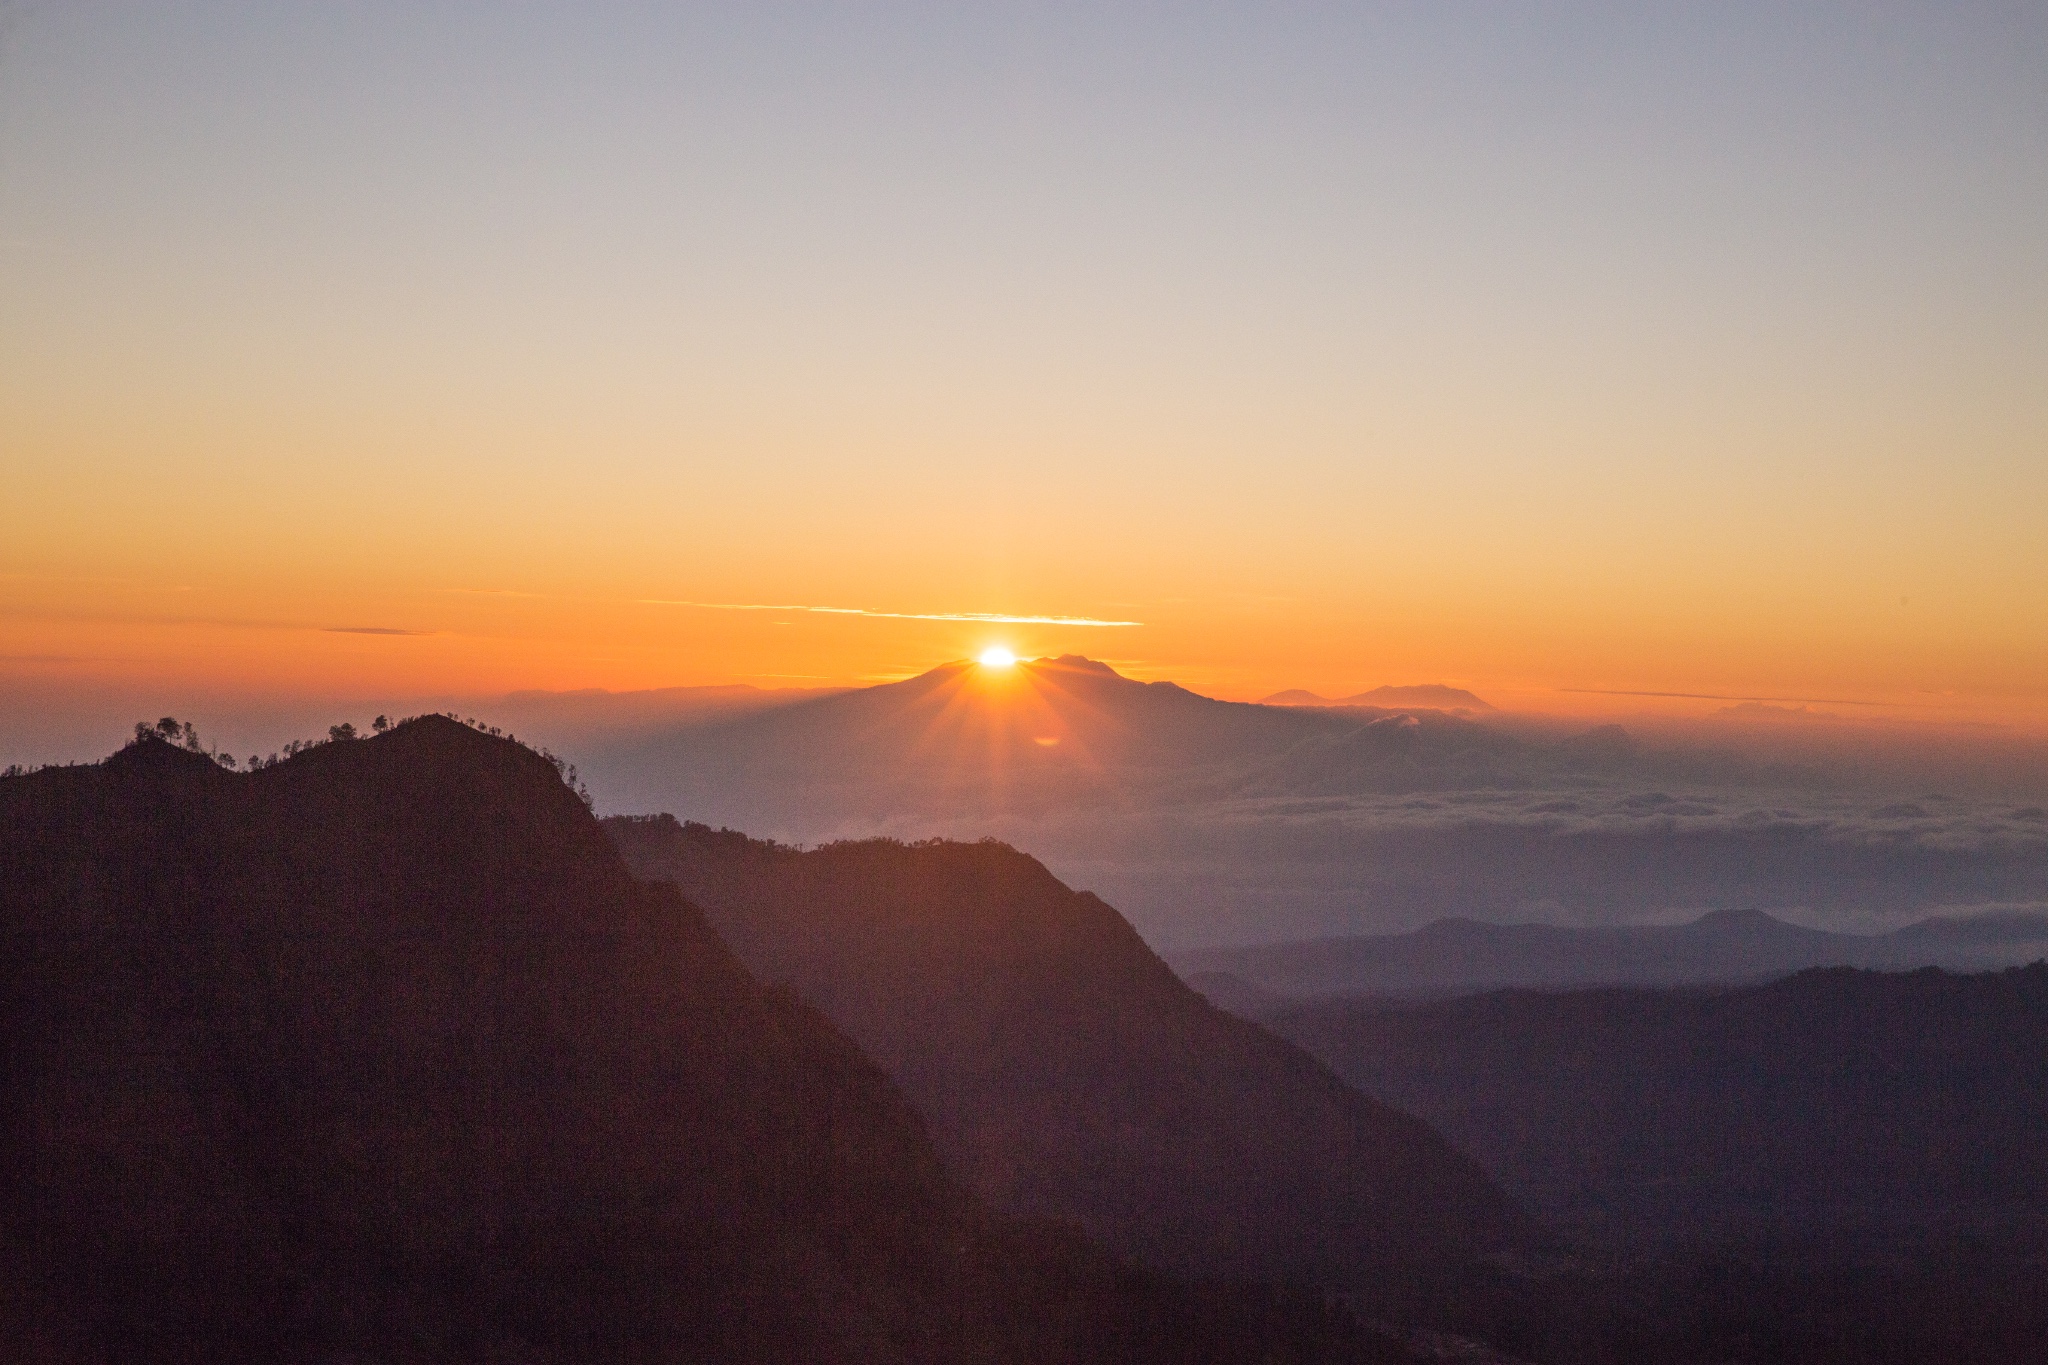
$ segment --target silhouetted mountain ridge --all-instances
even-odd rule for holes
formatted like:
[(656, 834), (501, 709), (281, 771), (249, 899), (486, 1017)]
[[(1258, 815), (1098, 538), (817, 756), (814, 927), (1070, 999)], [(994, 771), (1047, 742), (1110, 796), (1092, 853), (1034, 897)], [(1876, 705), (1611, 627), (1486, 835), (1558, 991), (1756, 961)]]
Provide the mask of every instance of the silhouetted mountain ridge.
[(1379, 1350), (1321, 1307), (1235, 1290), (1199, 1296), (1132, 1275), (1066, 1231), (994, 1218), (946, 1175), (918, 1117), (883, 1073), (808, 1005), (756, 981), (674, 888), (636, 882), (587, 810), (540, 755), (437, 717), (370, 739), (320, 744), (261, 772), (233, 774), (161, 742), (139, 743), (103, 763), (0, 779), (0, 1337), (31, 1357), (54, 1360), (880, 1361), (1243, 1358), (1291, 1341), (1302, 1359), (1366, 1359)]
[(1355, 1285), (1393, 1266), (1467, 1259), (1527, 1237), (1524, 1218), (1462, 1157), (1414, 1119), (1369, 1102), (1277, 1037), (1213, 1008), (1180, 982), (1109, 905), (1064, 886), (1034, 859), (1000, 844), (845, 842), (805, 852), (662, 817), (606, 822), (637, 874), (676, 882), (760, 976), (790, 983), (862, 1044), (919, 1106), (950, 1169), (1000, 1209), (1071, 1218), (1112, 1247), (1179, 1274), (1253, 1274)]

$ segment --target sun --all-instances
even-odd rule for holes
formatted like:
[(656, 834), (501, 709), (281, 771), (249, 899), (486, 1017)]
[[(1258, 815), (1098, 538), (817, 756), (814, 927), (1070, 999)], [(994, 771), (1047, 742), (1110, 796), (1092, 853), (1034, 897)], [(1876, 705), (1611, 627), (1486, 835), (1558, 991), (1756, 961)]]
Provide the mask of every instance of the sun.
[(1009, 668), (1017, 662), (1015, 654), (1008, 648), (1001, 646), (991, 646), (978, 656), (978, 661), (982, 666), (990, 668)]

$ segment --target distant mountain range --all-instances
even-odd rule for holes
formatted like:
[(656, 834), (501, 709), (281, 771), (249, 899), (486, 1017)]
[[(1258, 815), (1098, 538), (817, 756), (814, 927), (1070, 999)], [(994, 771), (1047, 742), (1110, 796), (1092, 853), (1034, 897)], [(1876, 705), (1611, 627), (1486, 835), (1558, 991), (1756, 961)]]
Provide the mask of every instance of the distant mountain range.
[(886, 813), (1003, 814), (1239, 796), (1426, 789), (1477, 782), (1519, 782), (1549, 765), (1596, 772), (1616, 762), (1612, 743), (1533, 742), (1440, 710), (1413, 705), (1302, 707), (1220, 701), (1167, 682), (1141, 683), (1078, 655), (990, 669), (971, 662), (946, 665), (905, 681), (771, 706), (747, 704), (609, 754), (602, 762), (606, 800), (625, 809), (681, 809), (741, 828), (813, 827)]
[(835, 694), (682, 729), (614, 756), (605, 766), (607, 799), (627, 809), (680, 809), (740, 827), (773, 829), (858, 818), (863, 812), (1007, 811), (1115, 803), (1134, 793), (1201, 786), (1220, 791), (1237, 784), (1245, 764), (1273, 760), (1315, 734), (1341, 735), (1358, 727), (1356, 719), (1211, 699), (1169, 683), (1139, 683), (1091, 660), (1068, 655), (993, 670), (970, 662), (947, 665), (901, 682)]
[(950, 1168), (998, 1210), (1071, 1220), (1108, 1246), (1165, 1272), (1202, 1277), (1245, 1276), (1364, 1289), (1421, 1263), (1457, 1263), (1528, 1240), (1530, 1225), (1465, 1159), (1407, 1116), (1365, 1100), (1295, 1048), (1218, 1009), (1181, 983), (1108, 904), (1062, 885), (1035, 860), (999, 844), (856, 842), (803, 851), (662, 817), (605, 822), (636, 875), (676, 884), (762, 979), (790, 984), (874, 1056), (919, 1108)]
[(1331, 700), (1301, 689), (1291, 689), (1262, 698), (1261, 704), (1280, 706), (1398, 708), (1404, 707), (1448, 710), (1491, 711), (1493, 707), (1470, 691), (1439, 684), (1386, 685), (1344, 698)]
[(1652, 744), (1613, 724), (1586, 728), (1427, 706), (1286, 706), (1223, 702), (1165, 682), (1141, 683), (1087, 658), (1068, 656), (993, 669), (962, 661), (890, 684), (791, 701), (761, 692), (695, 699), (692, 721), (635, 729), (570, 750), (608, 812), (658, 811), (798, 843), (862, 836), (1000, 838), (1040, 856), (1064, 881), (1102, 893), (1161, 949), (1307, 938), (1410, 926), (1445, 916), (1619, 923), (1668, 916), (1674, 908), (1791, 908), (1892, 920), (1942, 907), (2048, 902), (2048, 817), (2038, 797), (1995, 803), (1858, 788), (1858, 771), (1818, 771), (1785, 759), (1785, 743), (1747, 752)]
[(1678, 925), (1575, 927), (1443, 919), (1411, 932), (1178, 953), (1170, 959), (1188, 980), (1228, 1007), (1257, 1009), (1286, 998), (1358, 995), (1426, 997), (1505, 987), (1556, 988), (1595, 985), (1672, 985), (1755, 981), (1815, 967), (1848, 966), (1897, 970), (1933, 966), (1970, 971), (2048, 958), (2048, 911), (2017, 911), (1958, 918), (1931, 917), (1886, 934), (1870, 935), (1835, 933), (1790, 924), (1759, 911), (1723, 910)]

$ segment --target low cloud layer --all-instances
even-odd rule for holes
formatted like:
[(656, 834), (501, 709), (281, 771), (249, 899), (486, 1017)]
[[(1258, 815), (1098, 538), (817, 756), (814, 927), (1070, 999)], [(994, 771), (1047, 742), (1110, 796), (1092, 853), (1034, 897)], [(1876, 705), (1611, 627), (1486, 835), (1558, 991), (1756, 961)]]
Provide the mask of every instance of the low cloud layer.
[(1175, 689), (1137, 685), (1086, 661), (1060, 661), (1024, 709), (980, 707), (975, 691), (935, 678), (692, 726), (577, 757), (607, 810), (669, 812), (803, 843), (866, 835), (999, 837), (1040, 857), (1069, 883), (1103, 894), (1160, 947), (1179, 948), (1402, 930), (1445, 916), (1574, 924), (1674, 922), (1714, 909), (1759, 909), (1816, 927), (1877, 932), (1934, 913), (2048, 901), (2048, 749), (1994, 734), (1930, 733), (1883, 725), (1739, 714), (1692, 725), (1590, 725), (1391, 709), (1304, 710), (1220, 704)]
[(954, 834), (989, 832), (1037, 852), (1064, 877), (1117, 903), (1153, 941), (1175, 948), (1403, 930), (1446, 916), (1572, 924), (1676, 922), (1713, 909), (1763, 909), (1796, 922), (1849, 932), (1879, 932), (1931, 914), (2048, 902), (2048, 824), (2035, 809), (1929, 798), (1909, 811), (1844, 799), (1758, 801), (1721, 795), (1610, 790), (1593, 793), (1473, 792), (1426, 798), (1268, 799), (1092, 816), (950, 822)]
[[(1929, 732), (1896, 725), (1743, 713), (1690, 723), (1633, 721), (1623, 726), (1368, 708), (1329, 711), (1223, 704), (1076, 661), (1049, 681), (1029, 712), (976, 718), (970, 697), (920, 681), (856, 693), (770, 693), (742, 687), (620, 694), (564, 693), (369, 705), (263, 722), (289, 738), (321, 733), (331, 721), (439, 709), (480, 716), (577, 763), (605, 813), (665, 812), (801, 843), (864, 835), (998, 837), (1040, 857), (1069, 883), (1103, 894), (1159, 946), (1172, 949), (1409, 929), (1443, 916), (1574, 924), (1677, 922), (1711, 909), (1760, 909), (1813, 927), (1878, 932), (1929, 914), (2048, 902), (2048, 745), (1997, 732)], [(116, 746), (134, 720), (182, 710), (136, 702), (74, 756), (91, 758)], [(279, 743), (275, 736), (220, 726), (200, 712), (203, 729), (234, 753)], [(46, 717), (72, 703), (47, 696)]]

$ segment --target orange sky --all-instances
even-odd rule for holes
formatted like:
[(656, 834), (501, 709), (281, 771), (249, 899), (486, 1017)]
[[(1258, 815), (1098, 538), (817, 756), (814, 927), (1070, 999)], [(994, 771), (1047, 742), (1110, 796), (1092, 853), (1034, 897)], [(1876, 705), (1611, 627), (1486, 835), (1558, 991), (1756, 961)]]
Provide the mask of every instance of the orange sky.
[[(851, 683), (906, 675), (1001, 640), (1026, 655), (1075, 651), (1227, 697), (1443, 680), (1531, 710), (1712, 706), (1599, 696), (1592, 689), (1835, 699), (1908, 715), (2048, 727), (2048, 288), (2042, 26), (1987, 7), (1777, 29), (1774, 14), (1605, 17), (1591, 29), (1515, 27), (1486, 12), (1210, 17), (1165, 32), (1129, 16), (1081, 15), (1026, 33), (980, 17), (941, 26), (883, 6), (851, 30), (821, 10), (771, 33), (738, 16), (531, 16), (497, 25), (428, 5), (397, 21), (122, 6), (27, 15), (0, 56), (0, 684), (151, 684), (246, 694), (413, 695), (548, 687)], [(939, 619), (979, 614), (1137, 622), (1113, 627)]]
[[(1690, 692), (1808, 702), (1838, 713), (1919, 721), (1988, 720), (2037, 730), (2048, 716), (2023, 675), (2001, 674), (1995, 650), (1969, 660), (1967, 638), (1913, 621), (1910, 603), (1891, 621), (1748, 620), (1706, 634), (1697, 615), (1672, 622), (1646, 610), (1631, 619), (1516, 602), (1519, 612), (1474, 600), (1437, 612), (1438, 599), (1328, 600), (1226, 593), (1203, 599), (1106, 600), (1076, 594), (1054, 603), (1059, 615), (1100, 612), (1105, 625), (916, 619), (833, 610), (741, 610), (652, 595), (674, 588), (537, 583), (517, 589), (422, 586), (353, 588), (281, 575), (275, 581), (220, 584), (191, 574), (126, 579), (15, 575), (5, 583), (11, 610), (0, 626), (0, 676), (45, 684), (67, 679), (242, 694), (397, 697), (597, 686), (614, 690), (741, 681), (764, 687), (855, 685), (902, 676), (1001, 642), (1024, 654), (1084, 652), (1139, 678), (1171, 678), (1209, 694), (1250, 700), (1295, 685), (1338, 697), (1385, 682), (1446, 681), (1470, 687), (1504, 708), (1592, 715), (1644, 711), (1702, 714), (1723, 704), (1712, 699), (1620, 697), (1598, 689)], [(941, 615), (958, 610), (1028, 612), (1031, 606), (966, 593), (882, 598), (869, 610)], [(818, 598), (817, 607), (848, 608), (860, 596)]]

